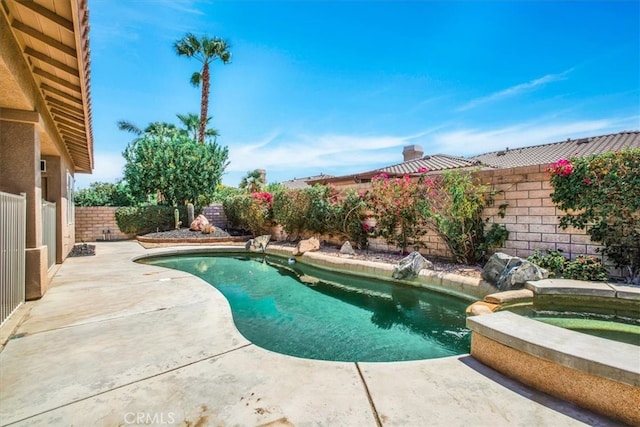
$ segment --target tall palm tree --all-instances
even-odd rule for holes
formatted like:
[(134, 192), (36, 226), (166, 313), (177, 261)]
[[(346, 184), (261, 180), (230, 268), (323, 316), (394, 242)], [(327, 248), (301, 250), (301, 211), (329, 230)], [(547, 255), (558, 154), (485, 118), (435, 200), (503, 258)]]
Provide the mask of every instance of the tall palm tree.
[(225, 64), (230, 62), (231, 56), (227, 42), (217, 37), (211, 38), (203, 35), (200, 39), (192, 33), (187, 33), (184, 37), (174, 43), (174, 49), (179, 56), (185, 56), (191, 58), (195, 58), (203, 64), (201, 71), (194, 72), (191, 78), (191, 84), (197, 87), (202, 85), (201, 108), (198, 139), (201, 144), (204, 144), (208, 114), (208, 108), (210, 85), (210, 79), (209, 64), (218, 58)]

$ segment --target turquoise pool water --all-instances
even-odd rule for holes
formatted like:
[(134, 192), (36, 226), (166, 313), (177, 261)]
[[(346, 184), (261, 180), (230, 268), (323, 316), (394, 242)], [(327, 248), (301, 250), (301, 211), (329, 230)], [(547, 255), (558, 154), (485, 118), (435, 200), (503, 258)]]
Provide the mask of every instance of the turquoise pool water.
[(469, 301), (431, 291), (395, 285), (381, 281), (334, 273), (300, 264), (289, 265), (285, 258), (264, 255), (251, 256), (233, 255), (176, 256), (148, 259), (141, 262), (188, 272), (202, 278), (221, 292), (229, 301), (237, 329), (251, 342), (266, 349), (303, 358), (340, 361), (379, 362), (427, 359), (469, 353), (470, 332), (465, 326), (465, 311)]

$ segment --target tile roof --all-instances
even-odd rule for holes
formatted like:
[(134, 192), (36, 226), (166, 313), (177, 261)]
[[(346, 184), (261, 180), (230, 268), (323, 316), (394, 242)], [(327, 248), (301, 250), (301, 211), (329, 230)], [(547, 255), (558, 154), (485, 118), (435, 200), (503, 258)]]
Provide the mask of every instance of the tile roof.
[(399, 174), (399, 175), (416, 173), (419, 169), (424, 168), (428, 169), (430, 171), (440, 171), (452, 169), (475, 167), (479, 166), (481, 162), (471, 159), (441, 154), (436, 154), (434, 155), (428, 155), (418, 159), (405, 162), (379, 169), (373, 172), (379, 173), (384, 172), (390, 174)]
[(508, 168), (552, 163), (562, 158), (578, 157), (618, 150), (624, 148), (640, 148), (640, 131), (624, 131), (618, 133), (584, 138), (576, 139), (568, 139), (564, 141), (540, 145), (505, 150), (482, 154), (469, 158), (495, 168)]
[(301, 189), (312, 186), (308, 183), (311, 181), (315, 181), (332, 178), (334, 177), (330, 175), (321, 174), (319, 175), (303, 178), (295, 178), (290, 180), (279, 183), (288, 189)]

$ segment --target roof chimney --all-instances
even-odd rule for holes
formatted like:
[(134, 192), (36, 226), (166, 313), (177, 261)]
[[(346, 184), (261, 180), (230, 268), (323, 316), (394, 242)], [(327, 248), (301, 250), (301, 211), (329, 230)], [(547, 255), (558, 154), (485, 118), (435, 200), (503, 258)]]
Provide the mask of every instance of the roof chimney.
[(420, 159), (423, 157), (424, 152), (421, 146), (417, 145), (410, 145), (404, 147), (403, 152), (404, 162)]

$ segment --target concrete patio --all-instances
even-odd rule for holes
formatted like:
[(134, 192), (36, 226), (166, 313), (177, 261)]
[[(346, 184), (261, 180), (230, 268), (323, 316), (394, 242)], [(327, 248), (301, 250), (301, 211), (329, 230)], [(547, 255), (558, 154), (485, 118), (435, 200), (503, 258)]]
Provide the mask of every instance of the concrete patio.
[(5, 425), (49, 425), (112, 426), (117, 425), (314, 426), (570, 426), (577, 425), (610, 426), (618, 423), (526, 387), (482, 365), (468, 355), (433, 360), (391, 363), (350, 363), (307, 360), (274, 353), (251, 344), (236, 330), (227, 300), (210, 285), (186, 273), (130, 262), (133, 257), (162, 250), (146, 250), (133, 241), (96, 243), (96, 256), (68, 259), (59, 268), (49, 290), (41, 300), (28, 303), (14, 317), (14, 322), (23, 315), (18, 328), (6, 324), (1, 335), (10, 337), (0, 354), (0, 424)]

